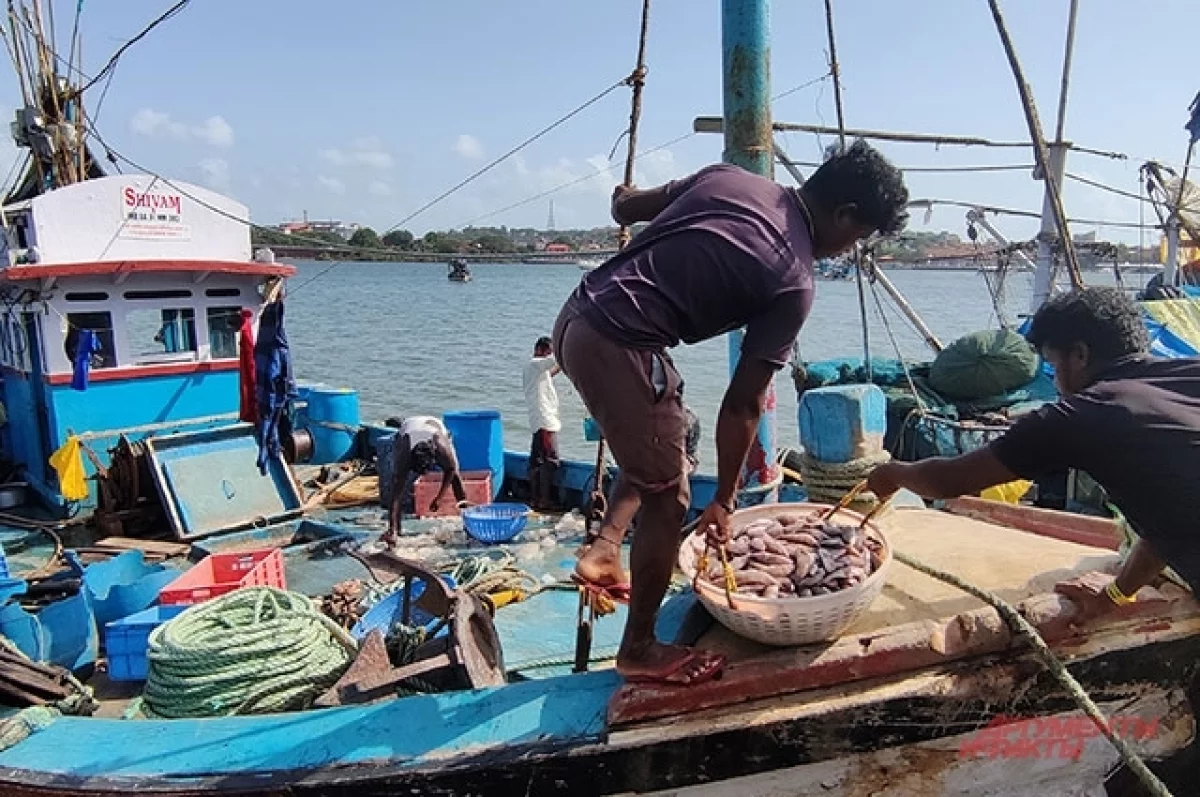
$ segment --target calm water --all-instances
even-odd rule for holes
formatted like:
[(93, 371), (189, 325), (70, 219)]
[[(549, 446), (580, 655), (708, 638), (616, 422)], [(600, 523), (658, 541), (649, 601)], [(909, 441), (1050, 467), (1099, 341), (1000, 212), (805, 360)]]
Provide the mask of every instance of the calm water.
[[(390, 415), (436, 414), (455, 409), (492, 407), (502, 412), (507, 447), (522, 450), (528, 447), (529, 431), (520, 373), (538, 336), (548, 335), (562, 303), (583, 275), (574, 265), (473, 265), (474, 281), (466, 284), (449, 283), (443, 264), (423, 264), (301, 263), (291, 286), (287, 324), (297, 370), (303, 379), (358, 389), (364, 420), (381, 420)], [(993, 304), (979, 273), (894, 271), (891, 278), (944, 343), (961, 334), (996, 325)], [(800, 335), (805, 359), (862, 355), (862, 336), (855, 282), (820, 281), (812, 315)], [(715, 469), (713, 432), (717, 410), (728, 379), (727, 342), (722, 338), (672, 352), (686, 383), (685, 397), (703, 422), (702, 457), (705, 471)], [(565, 376), (557, 379), (564, 426), (559, 442), (564, 456), (591, 460), (596, 450), (582, 436), (583, 404)], [(797, 439), (796, 398), (787, 369), (777, 378), (779, 444), (794, 445)], [(903, 354), (924, 359), (929, 350), (880, 293)], [(895, 352), (868, 291), (872, 356), (893, 357)], [(1021, 274), (1010, 277), (1006, 307), (1009, 315), (1026, 311), (1031, 277)]]

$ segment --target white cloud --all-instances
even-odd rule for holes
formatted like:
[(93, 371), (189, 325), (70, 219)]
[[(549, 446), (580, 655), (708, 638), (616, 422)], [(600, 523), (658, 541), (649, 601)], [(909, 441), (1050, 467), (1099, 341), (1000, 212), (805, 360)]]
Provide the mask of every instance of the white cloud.
[(234, 131), (230, 124), (220, 116), (209, 117), (202, 125), (192, 129), (193, 134), (213, 146), (223, 148), (231, 147), (234, 142)]
[(191, 126), (173, 119), (169, 113), (143, 108), (135, 113), (131, 120), (131, 127), (137, 133), (150, 137), (166, 136), (179, 140), (195, 138), (219, 148), (228, 148), (234, 144), (234, 130), (230, 124), (220, 116), (211, 116), (198, 126)]
[(382, 181), (372, 181), (368, 187), (368, 192), (375, 196), (389, 196), (393, 193), (391, 187), (386, 183)]
[(211, 188), (222, 191), (227, 190), (230, 184), (230, 171), (228, 162), (219, 158), (206, 158), (199, 161), (198, 165), (204, 175), (204, 183)]
[(317, 175), (317, 181), (320, 186), (330, 192), (336, 194), (344, 194), (346, 190), (345, 184), (342, 180), (324, 175)]
[(186, 138), (188, 133), (186, 125), (173, 121), (168, 113), (151, 110), (153, 109), (143, 108), (136, 112), (131, 121), (131, 126), (135, 132), (151, 137), (165, 134), (177, 138)]
[(338, 166), (362, 166), (374, 169), (391, 169), (394, 164), (393, 156), (389, 153), (377, 137), (364, 137), (356, 140), (347, 148), (329, 148), (321, 151), (321, 156), (326, 160)]
[(484, 158), (484, 149), (482, 143), (476, 138), (468, 134), (461, 134), (457, 138), (452, 149), (461, 156), (468, 159), (475, 160)]

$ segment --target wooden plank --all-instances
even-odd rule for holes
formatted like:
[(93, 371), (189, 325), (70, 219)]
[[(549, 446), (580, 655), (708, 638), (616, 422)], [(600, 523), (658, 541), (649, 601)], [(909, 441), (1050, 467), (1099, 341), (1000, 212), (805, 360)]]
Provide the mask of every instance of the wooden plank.
[(106, 549), (119, 551), (132, 550), (139, 550), (168, 557), (183, 556), (189, 552), (191, 546), (187, 544), (165, 541), (147, 540), (116, 536), (112, 536), (97, 540), (93, 547), (100, 549)]
[[(897, 675), (1005, 650), (1015, 645), (1011, 632), (995, 610), (990, 607), (971, 611), (937, 621), (923, 621), (885, 628), (874, 633), (850, 635), (825, 645), (781, 649), (745, 660), (730, 662), (719, 679), (695, 685), (624, 684), (612, 697), (607, 711), (610, 728), (639, 722), (844, 684), (871, 678)], [(1042, 594), (1017, 605), (1048, 642), (1081, 636), (1072, 626), (1076, 606), (1058, 594)], [(1143, 588), (1136, 603), (1122, 608), (1103, 620), (1106, 627), (1134, 618), (1166, 618), (1175, 613), (1195, 614), (1199, 611), (1195, 602), (1179, 598), (1172, 600), (1152, 588)]]
[(1038, 535), (1114, 551), (1119, 549), (1122, 538), (1121, 529), (1115, 520), (1023, 505), (1013, 505), (971, 497), (962, 497), (945, 501), (946, 510), (955, 514), (1006, 526)]

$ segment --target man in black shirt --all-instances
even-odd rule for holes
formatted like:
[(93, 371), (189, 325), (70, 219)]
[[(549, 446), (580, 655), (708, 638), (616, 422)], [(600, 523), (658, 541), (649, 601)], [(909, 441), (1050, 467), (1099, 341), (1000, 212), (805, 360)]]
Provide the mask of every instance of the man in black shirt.
[(927, 498), (950, 498), (1021, 478), (1032, 480), (1070, 468), (1087, 471), (1107, 492), (1140, 536), (1115, 579), (1092, 574), (1060, 588), (1089, 616), (1128, 602), (1168, 564), (1196, 591), (1200, 586), (1200, 359), (1161, 359), (1148, 356), (1148, 339), (1138, 305), (1114, 288), (1090, 288), (1052, 298), (1036, 313), (1027, 336), (1054, 370), (1061, 399), (1019, 419), (1005, 435), (985, 447), (962, 456), (882, 465), (869, 476), (870, 489), (884, 497), (903, 486)]

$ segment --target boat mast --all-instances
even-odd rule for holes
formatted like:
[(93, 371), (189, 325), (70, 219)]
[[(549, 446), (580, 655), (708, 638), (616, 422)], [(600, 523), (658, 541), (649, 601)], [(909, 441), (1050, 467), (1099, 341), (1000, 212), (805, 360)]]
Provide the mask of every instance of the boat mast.
[[(723, 160), (760, 175), (773, 178), (774, 156), (770, 93), (770, 49), (769, 44), (770, 0), (722, 0), (722, 53), (724, 144)], [(775, 459), (775, 395), (773, 381), (765, 398), (758, 431), (743, 469), (741, 484), (743, 488), (764, 487), (777, 484), (780, 468)], [(740, 356), (743, 336), (742, 330), (735, 330), (728, 335), (730, 372), (735, 369)], [(778, 493), (772, 486), (762, 500), (773, 501)]]
[[(1057, 221), (1055, 216), (1056, 190), (1060, 190), (1064, 179), (1066, 156), (1069, 145), (1064, 139), (1065, 123), (1078, 5), (1078, 0), (1070, 0), (1068, 23), (1057, 113), (1055, 140), (1048, 145), (1049, 175), (1043, 173), (1042, 178), (1045, 184), (1044, 198), (1040, 229), (1037, 238), (1037, 259), (1030, 313), (1034, 313), (1053, 294), (1055, 273), (1054, 258), (1054, 243), (1060, 238)], [(1063, 246), (1070, 246), (1070, 241), (1062, 241)], [(1035, 150), (1039, 144), (1034, 141)]]

